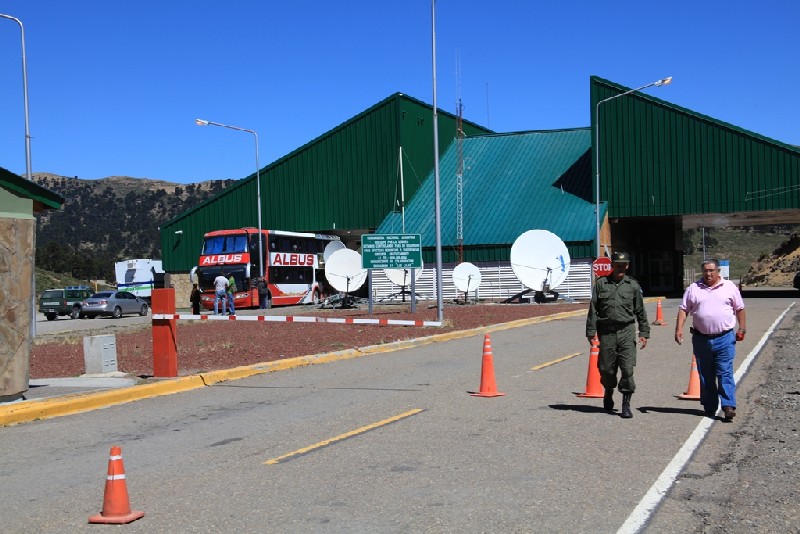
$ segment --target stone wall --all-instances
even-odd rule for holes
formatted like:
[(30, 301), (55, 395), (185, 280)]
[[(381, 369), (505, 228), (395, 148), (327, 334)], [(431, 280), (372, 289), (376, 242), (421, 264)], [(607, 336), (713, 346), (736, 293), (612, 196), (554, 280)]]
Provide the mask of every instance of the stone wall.
[(35, 219), (16, 219), (0, 217), (0, 304), (0, 315), (2, 319), (0, 323), (0, 401), (18, 399), (29, 387), (29, 359), (32, 340), (31, 325), (35, 310), (33, 299), (34, 273), (33, 265), (34, 257)]
[(165, 276), (165, 287), (172, 287), (175, 289), (176, 309), (179, 310), (184, 309), (189, 310), (191, 307), (189, 300), (192, 287), (189, 277), (189, 273), (167, 273)]

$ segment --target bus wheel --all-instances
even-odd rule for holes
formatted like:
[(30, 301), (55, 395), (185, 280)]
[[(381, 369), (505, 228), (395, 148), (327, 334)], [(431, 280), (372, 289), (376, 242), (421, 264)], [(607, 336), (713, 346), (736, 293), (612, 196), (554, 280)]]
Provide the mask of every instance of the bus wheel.
[(317, 305), (321, 302), (321, 298), (319, 290), (315, 289), (313, 292), (312, 297), (312, 304)]

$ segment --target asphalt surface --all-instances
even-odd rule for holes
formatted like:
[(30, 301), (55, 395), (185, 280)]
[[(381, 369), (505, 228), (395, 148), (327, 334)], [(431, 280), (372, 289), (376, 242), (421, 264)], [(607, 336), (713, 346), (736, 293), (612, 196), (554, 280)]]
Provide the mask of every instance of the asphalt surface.
[[(536, 382), (528, 384), (525, 377), (545, 377), (554, 370), (571, 368), (571, 391), (581, 390), (583, 377), (575, 378), (585, 367), (585, 355), (537, 371), (509, 376), (498, 369), (499, 390), (508, 391), (508, 397), (470, 406), (487, 407), (486, 419), (460, 411), (464, 401), (459, 398), (429, 431), (418, 430), (411, 438), (455, 432), (446, 421), (461, 421), (467, 441), (475, 441), (477, 456), (458, 447), (452, 452), (462, 460), (463, 477), (457, 476), (458, 466), (438, 467), (466, 485), (485, 485), (484, 491), (451, 489), (453, 497), (428, 506), (442, 506), (437, 523), (403, 522), (389, 524), (348, 516), (347, 497), (340, 494), (344, 516), (328, 511), (332, 527), (322, 523), (292, 522), (292, 518), (312, 513), (304, 509), (269, 510), (279, 527), (264, 531), (352, 531), (357, 530), (454, 532), (457, 517), (464, 528), (474, 524), (479, 531), (558, 532), (586, 532), (588, 519), (596, 532), (615, 531), (628, 518), (692, 428), (707, 425), (699, 447), (676, 474), (677, 480), (655, 504), (655, 512), (645, 518), (645, 532), (797, 532), (798, 418), (798, 312), (785, 297), (794, 293), (748, 298), (748, 339), (737, 348), (737, 368), (752, 355), (752, 362), (739, 387), (739, 416), (731, 425), (702, 418), (696, 402), (668, 401), (687, 387), (689, 364), (671, 339), (677, 301), (664, 302), (665, 327), (654, 327), (651, 343), (641, 352), (637, 374), (640, 391), (634, 397), (634, 419), (630, 421), (604, 417), (598, 401), (577, 399), (561, 384)], [(581, 335), (582, 317), (558, 321), (558, 325), (530, 326), (494, 334), (496, 355), (534, 353), (546, 363)], [(434, 370), (473, 350), (474, 340), (453, 338), (436, 344), (439, 348), (422, 347), (401, 352), (403, 364)], [(407, 394), (418, 403), (434, 403), (423, 376), (410, 378)], [(432, 458), (418, 450), (417, 458), (397, 467), (396, 474), (431, 468)], [(494, 404), (517, 399), (550, 399), (540, 408), (503, 404), (503, 409), (492, 414)], [(348, 388), (344, 383), (371, 364), (354, 359), (355, 368), (334, 380), (332, 390)], [(262, 390), (260, 374), (228, 384), (242, 392)], [(507, 507), (519, 499), (518, 491), (527, 491), (526, 520)], [(210, 532), (224, 523), (199, 523), (189, 518), (186, 531)], [(454, 501), (469, 509), (472, 502), (490, 503), (490, 509), (454, 512)], [(552, 426), (553, 416), (565, 422), (580, 419), (586, 429)], [(34, 388), (44, 394), (75, 385), (55, 382)], [(143, 532), (168, 525), (155, 518), (132, 529)], [(416, 360), (432, 351), (443, 357), (439, 364)], [(619, 482), (619, 466), (637, 474), (628, 481)], [(207, 384), (226, 379), (221, 374), (193, 387), (208, 391)], [(549, 511), (556, 521), (539, 518), (535, 528), (529, 518)], [(404, 366), (382, 374), (400, 377), (409, 370)], [(518, 460), (521, 453), (537, 468), (531, 472)], [(555, 457), (544, 443), (564, 443)], [(243, 531), (252, 530), (252, 523), (231, 521)], [(286, 384), (266, 386), (292, 389), (298, 387), (291, 378)], [(641, 441), (657, 435), (662, 437), (644, 448)], [(541, 444), (538, 449), (525, 446), (524, 437)], [(425, 447), (454, 447), (444, 440)], [(586, 460), (596, 467), (581, 476)], [(399, 387), (389, 379), (381, 391)], [(786, 317), (774, 326), (775, 319), (789, 307)], [(470, 461), (489, 463), (488, 472)], [(443, 408), (430, 406), (425, 413), (432, 415)], [(108, 388), (98, 380), (87, 388)], [(403, 449), (406, 440), (386, 446)], [(313, 374), (327, 374), (322, 365)], [(324, 410), (305, 404), (303, 410)], [(652, 320), (655, 305), (647, 305)], [(212, 401), (215, 413), (223, 409)], [(574, 482), (586, 476), (583, 486)], [(417, 510), (424, 517), (431, 510)], [(297, 493), (299, 505), (306, 501)], [(574, 517), (566, 521), (567, 509)], [(122, 387), (119, 391), (142, 389)]]

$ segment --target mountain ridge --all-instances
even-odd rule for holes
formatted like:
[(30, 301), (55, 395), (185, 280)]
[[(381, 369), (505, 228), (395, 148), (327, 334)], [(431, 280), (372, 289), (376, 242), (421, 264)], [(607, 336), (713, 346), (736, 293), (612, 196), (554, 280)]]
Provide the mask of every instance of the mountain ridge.
[(58, 273), (68, 273), (78, 279), (114, 279), (114, 263), (129, 258), (161, 259), (159, 225), (190, 209), (217, 194), (236, 181), (231, 179), (207, 181), (189, 184), (181, 184), (160, 180), (122, 176), (114, 176), (93, 180), (62, 176), (50, 173), (34, 173), (31, 181), (64, 197), (65, 202), (61, 210), (49, 210), (37, 215), (37, 237), (36, 262), (38, 267)]

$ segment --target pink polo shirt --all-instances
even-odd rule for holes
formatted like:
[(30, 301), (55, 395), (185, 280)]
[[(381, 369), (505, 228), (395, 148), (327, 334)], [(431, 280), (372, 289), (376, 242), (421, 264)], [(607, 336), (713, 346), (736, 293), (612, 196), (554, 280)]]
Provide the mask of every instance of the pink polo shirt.
[(688, 286), (684, 294), (680, 309), (693, 317), (693, 327), (702, 333), (710, 335), (717, 334), (732, 329), (736, 326), (736, 312), (745, 308), (740, 292), (735, 284), (729, 280), (721, 279), (720, 283), (713, 287), (707, 286), (702, 279)]

